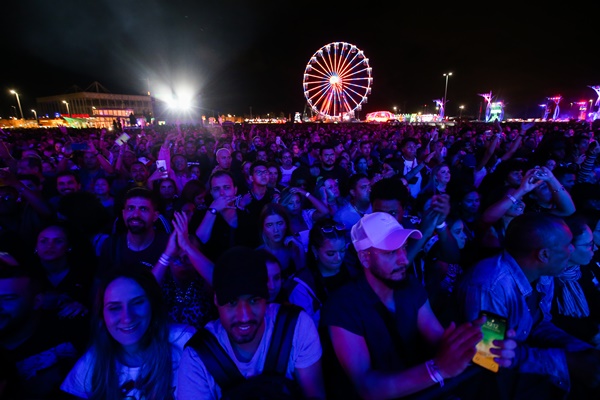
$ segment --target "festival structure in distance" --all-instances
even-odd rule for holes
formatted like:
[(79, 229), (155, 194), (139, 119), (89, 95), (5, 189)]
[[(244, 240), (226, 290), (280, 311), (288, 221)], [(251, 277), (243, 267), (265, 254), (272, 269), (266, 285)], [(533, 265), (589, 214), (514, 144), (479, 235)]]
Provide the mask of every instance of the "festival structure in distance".
[(369, 60), (361, 49), (352, 44), (344, 42), (332, 42), (318, 49), (312, 56), (306, 66), (303, 77), (303, 90), (308, 106), (315, 115), (315, 119), (330, 121), (348, 121), (356, 118), (355, 113), (362, 109), (362, 105), (367, 102), (367, 96), (371, 93), (372, 77), (372, 69), (369, 65)]

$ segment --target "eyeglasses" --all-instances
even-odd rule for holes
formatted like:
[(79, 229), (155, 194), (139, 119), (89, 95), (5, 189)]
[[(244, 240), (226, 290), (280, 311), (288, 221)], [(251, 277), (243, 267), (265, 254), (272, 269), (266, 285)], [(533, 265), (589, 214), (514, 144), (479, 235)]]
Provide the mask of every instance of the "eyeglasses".
[(589, 248), (593, 248), (595, 244), (595, 242), (593, 240), (589, 243), (577, 244), (573, 244), (573, 246), (579, 246)]
[(254, 172), (252, 172), (258, 176), (262, 176), (268, 173), (268, 170), (254, 170)]
[(325, 233), (331, 233), (335, 230), (339, 232), (344, 232), (345, 230), (345, 225), (340, 223), (339, 224), (331, 225), (326, 225), (322, 227), (321, 228), (322, 232)]

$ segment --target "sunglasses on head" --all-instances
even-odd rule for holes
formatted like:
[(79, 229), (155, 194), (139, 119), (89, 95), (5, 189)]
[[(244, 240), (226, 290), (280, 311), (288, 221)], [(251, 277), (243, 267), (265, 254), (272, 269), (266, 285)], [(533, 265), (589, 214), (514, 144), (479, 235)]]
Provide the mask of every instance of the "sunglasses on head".
[(325, 233), (331, 233), (335, 230), (339, 232), (341, 232), (345, 231), (345, 225), (340, 223), (333, 225), (326, 225), (322, 227), (321, 228), (322, 232)]

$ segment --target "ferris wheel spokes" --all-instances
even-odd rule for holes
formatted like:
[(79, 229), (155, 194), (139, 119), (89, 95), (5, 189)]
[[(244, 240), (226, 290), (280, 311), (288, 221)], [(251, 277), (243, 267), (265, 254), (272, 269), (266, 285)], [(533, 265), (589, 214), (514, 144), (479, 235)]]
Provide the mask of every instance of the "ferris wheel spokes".
[(305, 69), (303, 80), (303, 90), (308, 105), (320, 116), (327, 118), (339, 119), (354, 115), (353, 111), (361, 109), (361, 104), (367, 101), (367, 95), (371, 94), (372, 76), (372, 71), (363, 52), (354, 45), (344, 42), (333, 42), (316, 51), (310, 59)]

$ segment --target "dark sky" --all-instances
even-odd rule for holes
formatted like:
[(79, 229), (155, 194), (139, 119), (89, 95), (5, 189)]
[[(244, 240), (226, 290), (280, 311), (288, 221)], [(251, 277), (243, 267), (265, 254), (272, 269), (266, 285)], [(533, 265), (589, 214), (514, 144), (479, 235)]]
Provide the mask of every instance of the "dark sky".
[(17, 98), (8, 91), (12, 88), (19, 93), (24, 114), (31, 118), (36, 98), (87, 89), (96, 81), (113, 93), (144, 94), (149, 88), (154, 93), (187, 90), (195, 94), (199, 107), (224, 113), (248, 114), (251, 106), (253, 114), (302, 112), (305, 106), (302, 83), (305, 66), (315, 51), (330, 42), (348, 42), (363, 50), (373, 70), (372, 92), (362, 111), (392, 110), (395, 105), (402, 111), (415, 112), (435, 108), (434, 99), (443, 98), (445, 82), (444, 73), (449, 71), (447, 115), (457, 115), (459, 105), (465, 105), (464, 114), (476, 115), (483, 98), (477, 94), (493, 92), (494, 100), (504, 100), (506, 117), (542, 116), (539, 105), (554, 95), (562, 95), (561, 110), (569, 110), (571, 102), (596, 99), (598, 95), (587, 86), (600, 85), (600, 57), (594, 11), (577, 2), (563, 3), (558, 7), (542, 3), (526, 6), (523, 1), (515, 4), (499, 1), (460, 5), (454, 3), (373, 1), (349, 2), (278, 1), (102, 0), (62, 0), (48, 1), (18, 0), (3, 5), (2, 44), (2, 78), (5, 95), (0, 97), (0, 117), (14, 113)]

